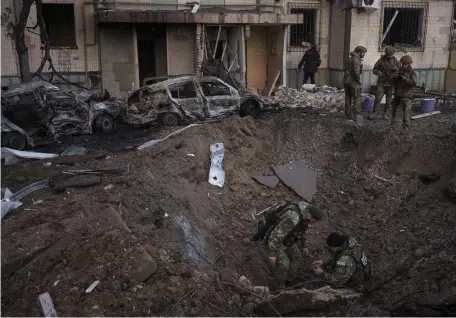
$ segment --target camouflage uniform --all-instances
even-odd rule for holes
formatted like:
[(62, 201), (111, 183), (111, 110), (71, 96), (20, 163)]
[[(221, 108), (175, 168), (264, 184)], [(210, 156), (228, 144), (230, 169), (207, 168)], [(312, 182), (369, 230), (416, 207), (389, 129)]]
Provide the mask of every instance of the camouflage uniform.
[[(276, 286), (284, 287), (284, 282), (297, 277), (300, 271), (303, 262), (303, 258), (301, 250), (304, 246), (305, 242), (304, 235), (308, 224), (301, 210), (297, 204), (289, 204), (282, 213), (280, 219), (268, 237), (267, 242), (268, 249), (270, 254), (274, 253), (276, 256), (276, 262), (273, 269)], [(299, 241), (300, 246), (297, 245)]]
[(356, 116), (360, 111), (361, 107), (361, 85), (362, 63), (362, 58), (361, 54), (365, 53), (366, 49), (363, 47), (358, 47), (353, 51), (351, 52), (347, 67), (344, 74), (345, 103), (345, 113), (346, 117), (354, 120)]
[(390, 109), (393, 96), (393, 87), (390, 81), (391, 76), (395, 74), (400, 68), (400, 63), (398, 59), (394, 55), (394, 48), (390, 47), (385, 49), (385, 54), (375, 64), (373, 69), (373, 73), (378, 76), (377, 83), (377, 88), (373, 112), (375, 113), (379, 112), (379, 106), (384, 95), (386, 95), (386, 101), (383, 113), (385, 117), (389, 110)]
[[(344, 286), (353, 288), (354, 290), (362, 291), (364, 287), (364, 283), (366, 279), (365, 266), (371, 266), (367, 263), (367, 259), (365, 255), (363, 246), (357, 242), (354, 238), (350, 237), (347, 242), (343, 244), (338, 252), (332, 253), (330, 259), (324, 261), (323, 267), (325, 268), (325, 272), (323, 275), (323, 280), (330, 284), (333, 287), (339, 288)], [(362, 264), (364, 259), (366, 265)]]
[(403, 124), (405, 127), (410, 125), (411, 115), (412, 99), (413, 95), (412, 90), (416, 86), (417, 80), (417, 74), (411, 67), (412, 60), (411, 57), (406, 55), (401, 58), (401, 63), (404, 64), (404, 63), (410, 66), (406, 67), (402, 65), (398, 73), (392, 76), (391, 81), (394, 86), (395, 90), (395, 95), (393, 103), (393, 111), (391, 124), (394, 126), (399, 124), (399, 122), (402, 118)]

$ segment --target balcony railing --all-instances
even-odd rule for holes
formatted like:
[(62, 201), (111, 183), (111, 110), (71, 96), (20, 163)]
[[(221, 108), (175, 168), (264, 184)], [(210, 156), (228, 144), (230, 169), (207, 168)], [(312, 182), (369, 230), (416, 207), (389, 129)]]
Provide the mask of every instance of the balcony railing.
[(216, 12), (239, 11), (252, 11), (259, 12), (282, 13), (287, 13), (282, 4), (273, 0), (195, 0), (123, 0), (105, 0), (99, 2), (98, 7), (100, 11), (166, 11), (187, 10), (191, 10), (195, 2), (199, 2), (200, 6), (197, 12)]

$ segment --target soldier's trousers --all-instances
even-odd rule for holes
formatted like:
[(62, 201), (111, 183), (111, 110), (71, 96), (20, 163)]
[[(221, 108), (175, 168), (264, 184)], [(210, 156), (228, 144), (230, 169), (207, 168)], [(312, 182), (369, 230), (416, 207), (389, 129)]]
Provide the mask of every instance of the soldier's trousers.
[(274, 278), (277, 285), (284, 285), (285, 281), (293, 279), (297, 277), (302, 269), (303, 257), (300, 249), (296, 243), (287, 246), (283, 245), (283, 247), (276, 252), (276, 263), (273, 269)]
[(386, 95), (386, 99), (384, 109), (383, 111), (385, 115), (389, 110), (390, 109), (393, 97), (394, 87), (392, 86), (377, 86), (377, 90), (375, 95), (375, 99), (373, 111), (375, 113), (379, 112), (380, 104), (382, 99), (384, 95)]
[(344, 85), (345, 95), (345, 115), (346, 117), (354, 120), (356, 119), (356, 115), (360, 113), (361, 107), (361, 89), (360, 84), (356, 83), (349, 83), (351, 84), (346, 84)]
[(402, 120), (403, 126), (409, 126), (410, 124), (411, 118), (411, 114), (412, 102), (411, 98), (407, 98), (395, 96), (393, 103), (391, 125), (395, 126), (400, 124), (401, 119)]

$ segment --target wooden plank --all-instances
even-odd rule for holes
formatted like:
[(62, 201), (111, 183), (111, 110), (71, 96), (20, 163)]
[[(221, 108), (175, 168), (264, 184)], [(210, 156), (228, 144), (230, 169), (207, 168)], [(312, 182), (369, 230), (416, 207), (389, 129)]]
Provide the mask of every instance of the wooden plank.
[(272, 92), (275, 87), (279, 77), (281, 73), (281, 72), (282, 71), (278, 70), (274, 80), (271, 86), (269, 91), (268, 96), (271, 96)]
[(411, 119), (418, 119), (430, 116), (436, 115), (442, 113), (439, 111), (435, 111), (433, 112), (427, 113), (414, 116), (411, 117)]
[(46, 317), (58, 317), (57, 313), (54, 307), (53, 302), (49, 293), (47, 292), (40, 295), (39, 295), (38, 299), (44, 315)]

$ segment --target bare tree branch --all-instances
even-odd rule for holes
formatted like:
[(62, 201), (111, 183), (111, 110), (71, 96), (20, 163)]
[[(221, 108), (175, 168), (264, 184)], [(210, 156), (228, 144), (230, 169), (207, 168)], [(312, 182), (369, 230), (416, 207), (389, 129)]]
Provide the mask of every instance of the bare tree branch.
[(40, 34), (41, 40), (44, 45), (44, 50), (45, 50), (43, 58), (38, 69), (34, 74), (35, 76), (39, 75), (42, 71), (47, 61), (48, 61), (51, 66), (52, 62), (50, 54), (50, 41), (49, 37), (44, 20), (43, 15), (42, 0), (35, 0), (36, 5), (36, 9), (37, 23), (39, 26), (40, 30)]

